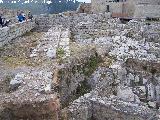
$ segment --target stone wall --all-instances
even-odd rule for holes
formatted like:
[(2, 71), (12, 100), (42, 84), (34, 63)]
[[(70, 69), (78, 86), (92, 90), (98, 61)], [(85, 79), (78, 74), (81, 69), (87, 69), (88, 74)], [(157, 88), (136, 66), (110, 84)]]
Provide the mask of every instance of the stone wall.
[(36, 27), (38, 31), (47, 31), (48, 29), (49, 28), (53, 26), (62, 25), (63, 27), (72, 29), (75, 28), (76, 25), (81, 24), (81, 22), (92, 22), (90, 23), (97, 22), (97, 21), (100, 22), (106, 21), (109, 17), (110, 19), (110, 14), (91, 14), (81, 13), (79, 14), (73, 14), (69, 16), (66, 16), (62, 14), (58, 15), (59, 14), (51, 15), (42, 15), (38, 17), (37, 17), (36, 21), (37, 25)]
[(147, 17), (154, 18), (158, 17), (159, 19), (160, 15), (160, 5), (136, 5), (134, 16), (136, 18), (140, 18), (140, 17), (144, 18)]
[(91, 13), (91, 3), (84, 3), (80, 4), (77, 10), (78, 13)]
[(126, 14), (126, 17), (132, 17), (134, 16), (138, 18), (147, 17), (160, 17), (159, 10), (160, 12), (160, 2), (157, 0), (128, 0), (125, 2), (117, 2), (101, 0), (100, 1), (98, 0), (92, 0), (92, 12), (95, 13), (99, 13), (110, 12), (116, 14), (114, 13), (119, 13), (119, 15), (115, 16), (118, 17), (124, 17), (121, 14)]
[(30, 21), (28, 21), (26, 22), (13, 24), (8, 27), (0, 28), (0, 47), (1, 47), (6, 44), (8, 43), (13, 39), (26, 33), (27, 32), (28, 32), (34, 28), (35, 23)]
[(106, 12), (106, 1), (104, 0), (91, 0), (92, 12), (95, 13), (101, 13)]
[(149, 4), (156, 5), (160, 3), (160, 1), (158, 0), (136, 0), (136, 4)]
[(110, 11), (114, 13), (122, 13), (123, 11), (123, 4), (125, 3), (119, 2), (116, 3), (113, 2), (106, 4), (110, 6)]
[[(131, 0), (127, 0), (127, 2), (115, 2), (111, 1), (113, 2), (103, 0), (99, 1), (95, 0), (92, 0), (92, 12), (95, 13), (102, 13), (106, 12), (117, 13), (121, 13), (121, 14), (123, 13), (128, 14), (132, 16), (133, 16), (133, 12), (134, 8), (133, 10), (134, 6), (133, 3), (135, 3)], [(107, 7), (108, 5), (108, 9)]]
[(141, 120), (152, 119), (156, 119), (156, 114), (152, 109), (151, 111), (148, 107), (142, 106), (144, 105), (129, 102), (125, 102), (115, 97), (111, 98), (103, 97), (99, 97), (97, 96), (93, 93), (88, 93), (73, 102), (69, 108), (67, 112), (68, 112), (68, 119), (71, 120), (75, 120), (73, 119), (80, 120), (126, 120)]
[(102, 98), (98, 99), (92, 100), (93, 108), (93, 118), (97, 120), (115, 119), (122, 120), (140, 120), (145, 120), (149, 118), (153, 115), (152, 111), (141, 105), (135, 104), (127, 103), (120, 101), (122, 100), (115, 99)]
[(133, 69), (137, 71), (139, 70), (140, 71), (146, 71), (153, 74), (160, 73), (160, 68), (159, 70), (160, 66), (160, 63), (155, 61), (149, 61), (141, 60), (131, 59), (127, 59), (126, 64), (126, 66)]

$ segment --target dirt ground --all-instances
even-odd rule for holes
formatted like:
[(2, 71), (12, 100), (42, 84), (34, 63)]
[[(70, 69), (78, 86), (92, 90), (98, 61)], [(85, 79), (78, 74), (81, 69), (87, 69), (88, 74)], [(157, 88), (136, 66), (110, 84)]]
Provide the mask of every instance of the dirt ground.
[(42, 37), (44, 33), (32, 32), (30, 32), (26, 33), (26, 34), (11, 41), (11, 43), (2, 47), (0, 47), (0, 92), (6, 92), (8, 91), (8, 87), (10, 79), (12, 79), (16, 73), (21, 72), (27, 71), (28, 70), (37, 64), (31, 59), (30, 59), (29, 55), (30, 55), (32, 50), (36, 45), (37, 47), (38, 42)]

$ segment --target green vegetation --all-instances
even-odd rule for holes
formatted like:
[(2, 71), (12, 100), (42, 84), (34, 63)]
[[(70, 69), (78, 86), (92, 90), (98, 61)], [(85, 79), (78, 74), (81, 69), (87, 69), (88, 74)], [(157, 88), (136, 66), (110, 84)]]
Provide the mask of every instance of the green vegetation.
[[(33, 0), (28, 3), (25, 3), (26, 0), (15, 0), (13, 1), (17, 3), (12, 3), (13, 0), (2, 0), (3, 2), (4, 3), (0, 3), (0, 7), (4, 7), (10, 9), (16, 9), (25, 10), (29, 10), (34, 14), (41, 14), (48, 13), (50, 12), (51, 14), (55, 13), (59, 13), (67, 11), (75, 11), (78, 7), (80, 3), (76, 0), (51, 0), (52, 3), (50, 4), (44, 3), (44, 0)], [(47, 0), (46, 1), (47, 3)]]
[(90, 59), (85, 65), (83, 69), (83, 71), (84, 75), (89, 77), (96, 69), (98, 66), (99, 61), (100, 63), (100, 59), (98, 57), (94, 56), (90, 58)]
[(4, 47), (0, 47), (0, 51), (4, 51), (6, 49)]
[(129, 31), (126, 35), (126, 37), (133, 38), (134, 34), (132, 31)]
[(34, 35), (33, 34), (33, 32), (29, 31), (30, 32), (26, 32), (23, 36), (22, 34), (23, 37), (28, 36)]
[(13, 67), (22, 66), (20, 65), (25, 65), (32, 66), (31, 60), (30, 62), (29, 59), (22, 58), (18, 57), (6, 56), (2, 58), (4, 62), (8, 64), (9, 66)]
[(150, 72), (152, 73), (152, 75), (156, 74), (157, 70), (153, 68), (152, 68)]
[(64, 49), (60, 48), (58, 48), (56, 52), (56, 53), (58, 57), (58, 58), (62, 58), (63, 57), (65, 53)]
[(8, 74), (5, 78), (5, 81), (9, 81), (10, 83), (10, 79), (11, 80), (13, 76), (9, 75)]
[[(67, 74), (68, 78), (62, 78), (66, 76), (64, 75), (68, 73), (64, 73), (64, 69), (59, 71), (58, 76), (59, 74), (59, 79), (62, 80), (66, 79), (65, 80), (68, 88), (69, 87), (70, 87), (71, 82), (71, 78), (72, 76), (75, 77), (74, 75), (77, 73), (79, 73), (83, 75), (84, 75), (85, 79), (84, 77), (85, 80), (81, 81), (78, 86), (76, 90), (74, 91), (73, 92), (68, 101), (65, 101), (67, 102), (61, 105), (64, 107), (66, 107), (69, 103), (69, 101), (72, 101), (87, 93), (89, 93), (91, 91), (91, 87), (88, 83), (87, 80), (90, 75), (91, 77), (91, 75), (96, 69), (101, 61), (101, 59), (97, 56), (99, 55), (94, 55), (96, 56), (91, 56), (87, 63), (85, 64), (78, 64), (77, 66), (73, 66), (71, 70), (65, 70), (66, 71), (70, 72), (68, 74), (68, 76)], [(83, 61), (80, 62), (83, 63)]]
[(58, 48), (56, 52), (56, 55), (58, 59), (57, 60), (58, 63), (61, 64), (65, 61), (64, 60), (63, 58), (65, 54), (65, 52), (62, 48)]
[(9, 93), (10, 91), (10, 87), (9, 86), (10, 82), (13, 77), (13, 75), (6, 75), (4, 79), (0, 84), (0, 92), (4, 92)]
[(102, 67), (108, 67), (112, 65), (112, 64), (115, 60), (116, 59), (106, 56), (108, 57), (104, 57), (103, 59), (103, 63), (102, 61), (100, 65)]
[(87, 80), (83, 80), (85, 81), (80, 82), (79, 86), (77, 87), (75, 95), (76, 97), (77, 98), (84, 95), (85, 94), (90, 92), (91, 91), (91, 87), (88, 85)]
[[(83, 80), (85, 81), (81, 81), (78, 86), (76, 90), (71, 94), (73, 95), (70, 95), (69, 99), (64, 103), (62, 103), (62, 107), (64, 108), (68, 106), (71, 100), (72, 101), (73, 101), (79, 98), (79, 97), (84, 95), (85, 94), (90, 92), (91, 91), (91, 87), (87, 82), (87, 80)], [(69, 85), (71, 83), (67, 83), (69, 87)], [(69, 82), (71, 81), (66, 80)]]

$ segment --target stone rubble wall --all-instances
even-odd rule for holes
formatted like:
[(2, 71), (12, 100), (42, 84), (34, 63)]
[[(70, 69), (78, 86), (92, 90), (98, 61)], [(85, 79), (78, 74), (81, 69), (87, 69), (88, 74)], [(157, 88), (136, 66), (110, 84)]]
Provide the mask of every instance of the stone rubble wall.
[[(60, 106), (59, 105), (59, 98), (57, 97), (57, 93), (53, 90), (54, 91), (50, 91), (49, 87), (50, 87), (53, 75), (48, 69), (34, 69), (16, 74), (14, 78), (10, 81), (10, 88), (12, 89), (10, 93), (0, 93), (1, 101), (0, 100), (0, 105), (3, 109), (0, 110), (4, 111), (0, 113), (0, 119), (6, 119), (7, 116), (11, 116), (7, 119), (26, 119), (34, 119), (41, 120), (45, 117), (49, 119), (51, 117), (55, 118), (52, 120), (57, 120), (56, 117)], [(2, 113), (6, 113), (7, 111), (8, 115), (5, 115)]]
[(58, 15), (42, 16), (38, 17), (36, 20), (37, 25), (36, 28), (39, 31), (47, 31), (50, 27), (54, 26), (61, 25), (66, 28), (70, 28), (72, 34), (71, 38), (72, 36), (74, 40), (89, 39), (89, 38), (94, 39), (92, 38), (103, 36), (107, 36), (110, 34), (112, 34), (112, 31), (108, 30), (110, 27), (110, 29), (114, 27), (115, 26), (107, 23), (109, 22), (105, 22), (110, 18), (110, 14), (106, 13), (107, 14), (91, 14), (79, 13), (81, 14), (76, 14), (73, 16), (62, 16)]
[[(134, 102), (135, 100), (135, 98), (134, 97), (134, 101), (127, 101), (131, 98), (127, 98), (125, 101), (124, 98), (126, 96), (120, 97), (118, 92), (117, 95), (118, 96), (111, 95), (109, 92), (109, 97), (108, 97), (101, 91), (98, 90), (102, 89), (104, 93), (105, 90), (103, 88), (107, 88), (108, 89), (112, 89), (114, 87), (108, 88), (108, 86), (110, 85), (106, 83), (102, 88), (98, 88), (96, 87), (89, 93), (88, 93), (74, 101), (69, 108), (68, 115), (68, 119), (71, 120), (77, 119), (78, 120), (87, 120), (85, 119), (92, 120), (94, 119), (99, 120), (113, 119), (124, 120), (124, 119), (131, 120), (135, 119), (138, 120), (142, 120), (151, 119), (158, 120), (158, 114), (151, 109), (146, 106), (145, 104), (141, 103)], [(124, 76), (122, 72), (126, 70), (122, 69), (120, 75)], [(126, 91), (125, 89), (124, 94), (125, 94), (130, 91)], [(122, 79), (124, 80), (128, 80), (127, 79), (123, 77)], [(131, 97), (131, 95), (129, 92), (129, 97)], [(110, 80), (113, 81), (113, 79)], [(118, 71), (117, 74), (118, 76)]]
[(83, 22), (89, 22), (87, 21), (91, 22), (104, 21), (109, 18), (110, 18), (110, 14), (91, 14), (81, 13), (79, 14), (75, 14), (70, 16), (66, 16), (62, 14), (52, 15), (45, 15), (37, 16), (36, 19), (37, 26), (36, 27), (38, 31), (47, 31), (48, 29), (49, 28), (53, 26), (61, 25), (66, 28), (71, 28), (71, 29), (75, 27), (78, 23)]
[(131, 103), (127, 103), (117, 99), (110, 99), (103, 97), (105, 98), (95, 99), (93, 98), (91, 101), (93, 105), (93, 118), (95, 118), (97, 120), (115, 119), (122, 120), (134, 120), (132, 119), (140, 120), (144, 120), (148, 119), (154, 115), (153, 111), (149, 110), (150, 109), (141, 105)]
[(160, 68), (160, 64), (158, 60), (158, 62), (152, 61), (153, 62), (143, 60), (131, 59), (131, 58), (126, 61), (126, 66), (130, 68), (137, 70), (136, 71), (140, 70), (138, 71), (144, 71), (144, 70), (151, 73), (154, 72), (156, 72), (152, 74), (159, 73), (160, 73), (160, 69), (158, 68)]
[(27, 22), (12, 24), (13, 25), (9, 25), (9, 27), (0, 28), (0, 47), (1, 47), (6, 44), (8, 43), (13, 39), (19, 36), (21, 36), (27, 32), (28, 32), (34, 28), (35, 24), (34, 22), (28, 21)]
[[(95, 22), (81, 22), (75, 26), (72, 30), (72, 34), (74, 35), (74, 40), (75, 38), (76, 42), (89, 41), (87, 42), (92, 41), (96, 38), (101, 37), (103, 37), (110, 36), (114, 34), (114, 33), (111, 29), (111, 28), (113, 29), (115, 28), (114, 24), (110, 25), (112, 24), (109, 24), (107, 19), (103, 19), (103, 20)], [(113, 21), (111, 22), (117, 22), (115, 21), (117, 20)]]
[[(54, 81), (54, 77), (56, 76), (55, 71), (57, 69), (47, 63), (45, 67), (43, 65), (39, 68), (31, 68), (33, 69), (28, 71), (30, 72), (18, 73), (10, 82), (10, 86), (12, 89), (16, 89), (16, 90), (9, 94), (0, 94), (0, 96), (5, 99), (1, 99), (0, 107), (1, 105), (4, 107), (4, 111), (5, 113), (5, 109), (9, 109), (9, 113), (10, 112), (13, 119), (21, 119), (19, 118), (32, 119), (41, 120), (45, 118), (45, 119), (49, 119), (58, 120), (59, 104), (60, 104), (58, 94), (59, 94), (56, 87), (56, 81)], [(39, 44), (36, 47), (32, 52), (30, 56), (33, 60), (37, 61), (39, 60), (43, 61), (44, 64), (45, 60), (50, 60), (55, 57), (56, 59), (56, 49), (58, 49), (58, 47), (66, 48), (68, 49), (64, 49), (64, 55), (69, 54), (67, 50), (68, 50), (69, 44), (69, 38), (70, 32), (58, 26), (54, 28), (52, 28), (46, 33), (41, 37), (43, 38), (39, 40)], [(6, 116), (0, 114), (0, 119)], [(53, 61), (52, 62), (53, 64), (57, 64)], [(7, 96), (8, 100), (4, 98)], [(17, 85), (20, 88), (16, 88)], [(7, 102), (9, 99), (10, 103)], [(4, 102), (6, 103), (4, 106)]]
[[(145, 79), (149, 82), (150, 76), (146, 76), (140, 77), (144, 74), (149, 74), (145, 72), (148, 71), (152, 72), (152, 74), (159, 73), (159, 63), (157, 63), (159, 58), (159, 54), (155, 55), (156, 51), (158, 53), (159, 44), (150, 43), (146, 43), (143, 38), (147, 36), (147, 42), (150, 37), (148, 36), (153, 36), (152, 32), (158, 32), (159, 27), (159, 23), (148, 25), (144, 22), (132, 21), (125, 25), (122, 24), (116, 25), (119, 22), (110, 22), (112, 27), (108, 27), (114, 31), (116, 35), (103, 39), (96, 38), (95, 43), (105, 44), (106, 39), (106, 45), (113, 45), (108, 54), (112, 56), (116, 54), (117, 59), (124, 62), (125, 60), (129, 58), (148, 61), (149, 62), (140, 61), (135, 62), (133, 59), (133, 63), (128, 61), (128, 67), (133, 68), (136, 72), (127, 71), (120, 65), (114, 64), (110, 67), (115, 69), (119, 69), (117, 73), (116, 71), (115, 78), (117, 78), (117, 83), (120, 82), (120, 85), (125, 86), (127, 85), (126, 89), (122, 88), (117, 90), (121, 94), (117, 94), (118, 99), (112, 99), (113, 95), (109, 98), (104, 98), (96, 99), (93, 93), (90, 97), (87, 93), (86, 97), (90, 99), (86, 102), (81, 97), (74, 102), (73, 103), (71, 109), (69, 109), (71, 113), (69, 116), (70, 120), (75, 120), (73, 119), (82, 120), (90, 119), (103, 120), (114, 119), (123, 120), (125, 119), (130, 120), (134, 119), (139, 120), (151, 119), (156, 117), (155, 113), (144, 104), (144, 106), (138, 101), (137, 96), (133, 95), (138, 93), (138, 90), (131, 92), (131, 88), (128, 87), (132, 86), (135, 89), (139, 88), (144, 91), (145, 85)], [(149, 90), (149, 95), (151, 94), (151, 99), (155, 98), (154, 94), (156, 93), (159, 99), (159, 84), (154, 86), (156, 90)], [(84, 23), (79, 25), (78, 29), (82, 29), (79, 33), (84, 29), (87, 33), (87, 28), (90, 29), (89, 23)], [(131, 85), (126, 84), (131, 83), (131, 79), (138, 83), (135, 88)], [(130, 48), (139, 48), (133, 52), (128, 52), (133, 49), (126, 50), (127, 46), (130, 46)], [(158, 75), (152, 75), (156, 80), (154, 84), (156, 84), (159, 79)], [(152, 83), (147, 83), (147, 87), (149, 87), (154, 88)], [(116, 51), (113, 50), (114, 44), (118, 44), (115, 47)], [(149, 102), (149, 106), (153, 106), (153, 103)], [(156, 37), (153, 37), (153, 43), (156, 39)], [(140, 94), (143, 95), (141, 99), (145, 97), (145, 94)], [(121, 53), (122, 49), (125, 49), (123, 53)], [(141, 74), (137, 73), (139, 69)], [(141, 78), (144, 78), (142, 83)], [(149, 63), (151, 60), (153, 64)], [(118, 56), (122, 56), (119, 59)], [(143, 69), (147, 69), (144, 72)], [(149, 96), (148, 100), (151, 100)], [(124, 40), (126, 42), (123, 44)], [(156, 63), (153, 63), (154, 60)], [(74, 28), (77, 28), (78, 24), (77, 26)], [(131, 36), (130, 31), (132, 34)], [(142, 51), (149, 51), (145, 52)], [(124, 85), (123, 84), (126, 81)]]
[(109, 19), (110, 14), (90, 14), (88, 15), (84, 13), (82, 15), (82, 13), (80, 14), (76, 14), (73, 16), (54, 15), (45, 16), (45, 15), (38, 17), (37, 16), (36, 22), (37, 24), (36, 29), (39, 31), (45, 31), (49, 28), (53, 26), (61, 25), (61, 26), (66, 28), (70, 28), (72, 35), (72, 36), (76, 41), (76, 42), (80, 40), (88, 41), (89, 39), (93, 40), (94, 38), (101, 37), (111, 36), (120, 35), (120, 32), (116, 29), (121, 29), (122, 31), (126, 29), (130, 30), (130, 27), (134, 28), (135, 31), (133, 32), (140, 31), (141, 27), (141, 23), (130, 24), (130, 23), (126, 25), (121, 24), (117, 24), (121, 22), (117, 19)]
[(91, 93), (88, 93), (76, 100), (69, 106), (68, 113), (68, 119), (71, 120), (75, 120), (73, 119), (80, 120), (94, 120), (92, 119), (99, 120), (111, 120), (109, 119), (118, 120), (126, 120), (124, 119), (131, 120), (135, 119), (138, 120), (144, 120), (154, 118), (156, 115), (156, 113), (148, 108), (149, 107), (142, 106), (144, 105), (129, 102), (125, 102), (113, 96), (112, 98), (102, 97), (96, 96), (94, 92), (89, 92)]

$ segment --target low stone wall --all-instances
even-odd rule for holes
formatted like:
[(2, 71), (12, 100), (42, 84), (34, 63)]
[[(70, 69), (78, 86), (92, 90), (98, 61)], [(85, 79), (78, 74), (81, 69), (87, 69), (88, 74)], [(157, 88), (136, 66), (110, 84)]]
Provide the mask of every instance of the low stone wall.
[(76, 14), (68, 16), (58, 15), (41, 16), (36, 19), (37, 27), (36, 25), (36, 30), (41, 31), (47, 31), (50, 27), (54, 26), (61, 25), (65, 28), (69, 28), (71, 30), (72, 34), (71, 36), (73, 40), (79, 40), (75, 42), (78, 42), (80, 39), (80, 41), (85, 40), (90, 38), (93, 39), (97, 37), (104, 36), (108, 36), (112, 34), (115, 34), (109, 29), (116, 27), (115, 24), (109, 24), (109, 21), (110, 21), (113, 23), (117, 22), (117, 20), (107, 20), (110, 18), (110, 13), (100, 14), (93, 14), (79, 13), (81, 14)]
[(110, 14), (107, 13), (103, 14), (91, 14), (81, 13), (79, 14), (73, 14), (69, 16), (66, 16), (63, 14), (46, 15), (37, 16), (36, 21), (37, 25), (36, 27), (38, 31), (47, 31), (48, 29), (49, 28), (53, 26), (61, 25), (66, 28), (70, 28), (72, 29), (78, 24), (81, 22), (88, 22), (88, 21), (93, 23), (98, 21), (99, 22), (106, 21), (109, 17), (110, 19)]
[(9, 26), (9, 27), (0, 28), (0, 47), (1, 47), (9, 42), (13, 39), (26, 33), (27, 32), (28, 32), (34, 28), (35, 24), (34, 22), (28, 21), (27, 22), (19, 23), (14, 24)]
[(116, 99), (100, 98), (101, 99), (97, 99), (91, 100), (91, 101), (93, 105), (93, 118), (97, 120), (115, 119), (122, 120), (131, 120), (135, 119), (136, 120), (144, 120), (152, 118), (152, 117), (154, 114), (154, 112), (148, 108), (143, 106), (143, 105), (134, 104), (121, 101), (121, 100)]
[(73, 103), (69, 108), (67, 112), (68, 114), (68, 118), (66, 119), (72, 120), (76, 119), (77, 120), (126, 120), (137, 120), (156, 119), (156, 113), (148, 108), (140, 104), (138, 104), (127, 102), (122, 101), (116, 98), (98, 97), (94, 96), (96, 95), (92, 93), (88, 93), (73, 102)]
[[(89, 41), (87, 42), (92, 41), (96, 38), (99, 37), (101, 37), (110, 36), (114, 34), (114, 31), (110, 29), (114, 29), (116, 26), (113, 25), (115, 24), (109, 24), (109, 21), (106, 19), (105, 18), (103, 22), (103, 20), (95, 22), (96, 21), (92, 22), (88, 21), (89, 22), (81, 22), (78, 24), (74, 26), (76, 27), (72, 28), (72, 33), (74, 37), (74, 39), (76, 42)], [(114, 23), (118, 21), (115, 20), (111, 22), (113, 22)]]
[(131, 68), (137, 71), (139, 70), (140, 71), (146, 71), (153, 74), (160, 73), (160, 68), (159, 70), (160, 66), (160, 63), (159, 62), (151, 61), (140, 60), (132, 59), (131, 58), (126, 61), (126, 66), (129, 68)]

